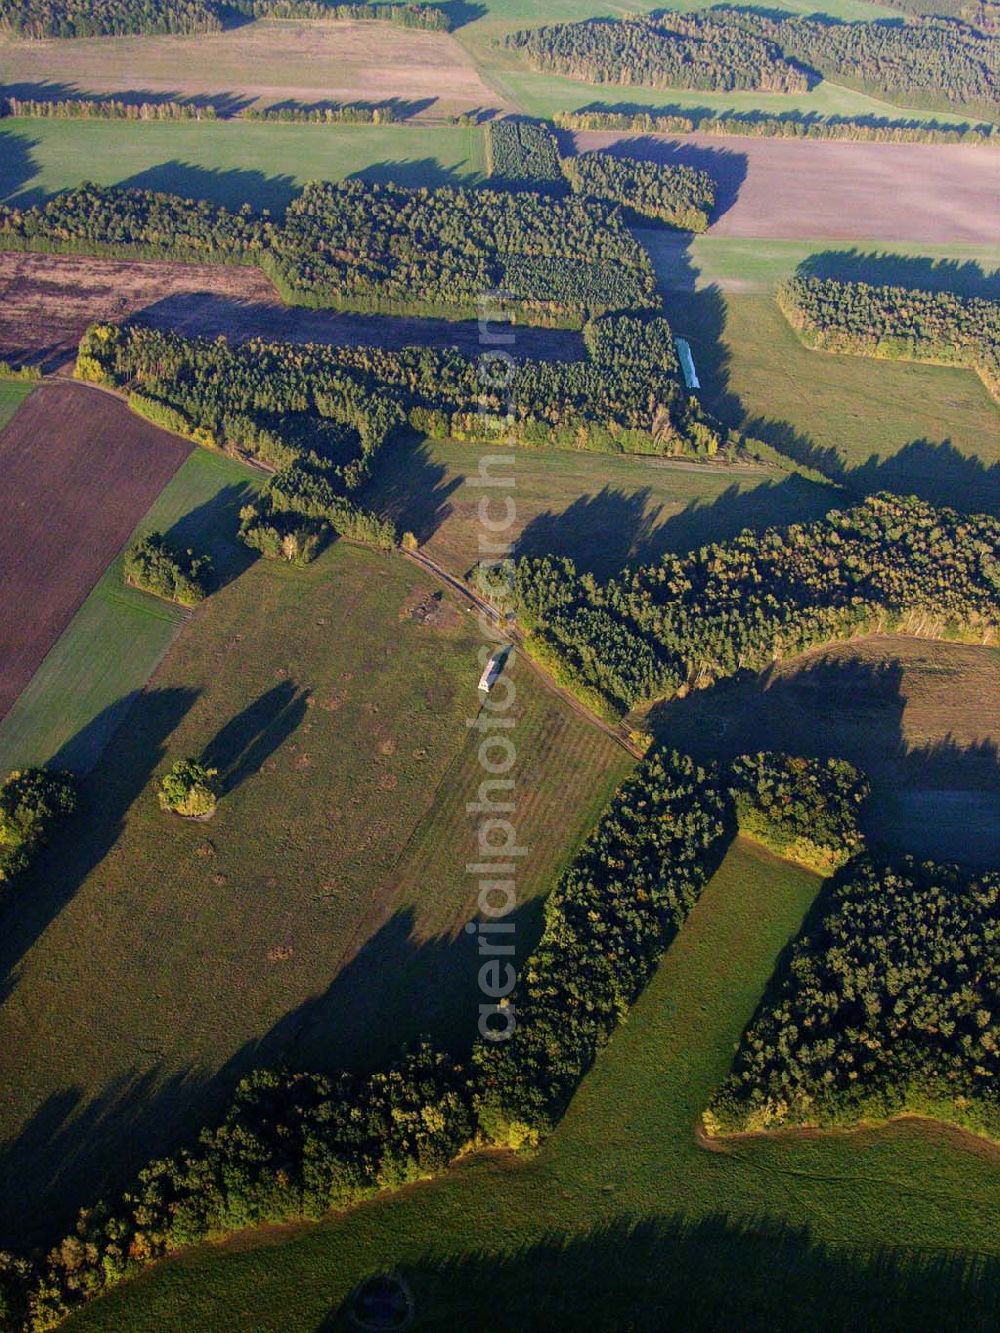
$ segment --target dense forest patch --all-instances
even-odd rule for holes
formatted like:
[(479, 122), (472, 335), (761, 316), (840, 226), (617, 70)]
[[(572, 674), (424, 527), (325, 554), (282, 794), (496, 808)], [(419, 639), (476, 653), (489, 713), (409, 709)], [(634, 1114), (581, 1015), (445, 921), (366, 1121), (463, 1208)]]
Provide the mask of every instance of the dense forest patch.
[(884, 868), (864, 858), (847, 868), (824, 895), (820, 919), (808, 926), (794, 946), (788, 964), (743, 1036), (730, 1077), (712, 1100), (707, 1125), (723, 1132), (808, 1124), (831, 1125), (883, 1119), (906, 1112), (934, 1115), (996, 1137), (1000, 1131), (1000, 1108), (997, 1097), (1000, 1057), (998, 945), (1000, 938), (1000, 876), (991, 871), (972, 875), (953, 866), (907, 860)]
[(83, 185), (34, 208), (0, 208), (0, 244), (9, 249), (207, 262), (259, 264), (289, 304), (479, 319), (484, 296), (492, 293), (490, 316), (506, 313), (529, 323), (579, 327), (587, 317), (613, 310), (656, 308), (655, 280), (648, 257), (614, 208), (592, 200), (445, 187), (434, 191), (350, 180), (338, 183), (312, 182), (292, 201), (281, 221), (252, 214), (248, 204), (237, 212), (155, 191)]
[(517, 31), (506, 38), (507, 45), (524, 53), (533, 68), (597, 83), (729, 91), (747, 89), (786, 93), (806, 91), (818, 75), (907, 106), (960, 108), (995, 120), (1000, 84), (1000, 42), (960, 20), (921, 17), (900, 21), (844, 22), (821, 16), (777, 15), (720, 4), (710, 10), (681, 15), (671, 12), (619, 20), (603, 19)]
[(540, 650), (573, 688), (624, 711), (642, 701), (672, 695), (748, 670), (755, 671), (816, 644), (881, 629), (992, 642), (1000, 625), (1000, 520), (986, 516), (968, 516), (883, 492), (846, 511), (835, 511), (815, 523), (755, 534), (748, 531), (733, 541), (707, 546), (684, 557), (665, 555), (659, 563), (629, 570), (604, 585), (577, 573), (571, 560), (546, 557), (519, 561), (515, 592), (519, 617)]

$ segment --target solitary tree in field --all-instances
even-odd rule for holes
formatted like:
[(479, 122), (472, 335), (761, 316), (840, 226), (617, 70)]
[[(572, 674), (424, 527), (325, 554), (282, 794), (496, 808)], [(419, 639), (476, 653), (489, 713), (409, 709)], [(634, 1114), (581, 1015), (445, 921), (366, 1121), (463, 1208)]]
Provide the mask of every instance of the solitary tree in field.
[(208, 816), (214, 812), (218, 800), (217, 769), (209, 768), (194, 760), (184, 759), (177, 761), (161, 780), (159, 796), (160, 804), (164, 809), (188, 818)]

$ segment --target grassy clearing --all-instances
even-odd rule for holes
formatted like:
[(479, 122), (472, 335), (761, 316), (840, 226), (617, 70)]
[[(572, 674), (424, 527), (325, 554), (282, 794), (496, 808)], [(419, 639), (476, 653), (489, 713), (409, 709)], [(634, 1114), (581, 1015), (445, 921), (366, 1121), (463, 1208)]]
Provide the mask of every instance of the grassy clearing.
[[(519, 552), (567, 554), (603, 578), (618, 571), (628, 561), (652, 560), (668, 550), (681, 551), (736, 534), (746, 526), (759, 527), (821, 516), (837, 503), (839, 491), (748, 466), (715, 466), (569, 451), (511, 450), (511, 475), (515, 480), (516, 518), (511, 530)], [(430, 556), (455, 573), (465, 574), (479, 557), (478, 505), (484, 489), (476, 484), (481, 455), (492, 452), (474, 444), (430, 440), (400, 445), (383, 462), (366, 500), (389, 513), (402, 530), (414, 531)]]
[(34, 384), (29, 381), (0, 378), (0, 429), (7, 425), (18, 409), (34, 388)]
[[(433, 625), (411, 618), (411, 609), (434, 592), (406, 562), (338, 544), (305, 570), (259, 561), (197, 609), (83, 787), (83, 815), (3, 909), (3, 972), (10, 980), (0, 1019), (4, 1087), (0, 1133), (11, 1140), (0, 1158), (4, 1233), (60, 1224), (109, 1177), (122, 1181), (152, 1153), (183, 1140), (217, 1112), (237, 1077), (252, 1066), (295, 1054), (299, 1039), (308, 1064), (379, 1063), (416, 1030), (454, 1019), (454, 1005), (468, 1004), (469, 1027), (477, 1016), (476, 972), (461, 926), (469, 914), (469, 880), (464, 871), (469, 769), (466, 718), (475, 715), (478, 635), (473, 619), (442, 602)], [(517, 681), (525, 716), (522, 835), (527, 845), (545, 845), (552, 866), (570, 853), (593, 810), (624, 770), (619, 749), (561, 706), (539, 698), (537, 680), (524, 670)], [(185, 824), (162, 813), (155, 798), (155, 777), (170, 759), (204, 754), (221, 771), (226, 791), (211, 824)], [(397, 967), (404, 982), (385, 985)]]
[(472, 184), (485, 173), (481, 129), (445, 126), (350, 126), (248, 122), (136, 122), (11, 119), (0, 128), (0, 199), (27, 205), (86, 180), (104, 184), (127, 184), (166, 191), (237, 207), (249, 199), (255, 208), (282, 209), (307, 180), (356, 176), (408, 185)]
[(869, 491), (886, 488), (969, 510), (995, 510), (1000, 502), (1000, 438), (997, 409), (979, 378), (971, 371), (820, 353), (806, 349), (785, 321), (771, 296), (714, 290), (672, 295), (668, 300), (675, 328), (691, 340), (707, 406), (728, 423), (774, 444), (792, 456), (833, 473), (844, 472), (851, 487)]
[[(120, 555), (109, 567), (51, 650), (0, 726), (0, 773), (27, 764), (55, 763), (82, 772), (90, 768), (175, 637), (187, 614), (182, 609), (123, 585)], [(174, 540), (211, 553), (222, 575), (243, 559), (235, 546), (219, 533), (235, 531), (242, 494), (259, 476), (240, 464), (200, 449), (189, 456), (136, 528), (136, 534), (156, 530), (167, 531)]]
[[(335, 1310), (355, 1282), (375, 1269), (401, 1267), (413, 1291), (419, 1328), (472, 1326), (492, 1330), (564, 1327), (682, 1327), (839, 1328), (868, 1319), (887, 1329), (942, 1327), (948, 1320), (948, 1302), (960, 1298), (966, 1327), (987, 1327), (995, 1288), (977, 1292), (981, 1270), (954, 1250), (993, 1251), (991, 1218), (1000, 1200), (997, 1165), (944, 1131), (904, 1123), (855, 1137), (740, 1142), (719, 1153), (700, 1149), (692, 1133), (698, 1116), (727, 1066), (781, 950), (796, 933), (819, 885), (816, 879), (740, 841), (733, 849), (673, 945), (654, 980), (577, 1095), (562, 1126), (535, 1159), (497, 1157), (470, 1161), (444, 1179), (364, 1207), (320, 1227), (182, 1256), (89, 1308), (66, 1327), (148, 1333), (186, 1321), (206, 1330), (315, 1330)], [(885, 1250), (902, 1242), (926, 1254)]]

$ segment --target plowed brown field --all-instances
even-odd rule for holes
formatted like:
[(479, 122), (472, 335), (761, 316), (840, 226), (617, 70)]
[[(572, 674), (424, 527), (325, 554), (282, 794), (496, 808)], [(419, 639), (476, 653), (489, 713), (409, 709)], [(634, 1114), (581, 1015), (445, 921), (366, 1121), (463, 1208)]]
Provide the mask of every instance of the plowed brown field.
[(142, 515), (191, 450), (183, 441), (137, 418), (112, 396), (71, 384), (46, 384), (35, 390), (0, 436), (0, 473), (4, 481), (5, 503), (0, 528), (0, 717), (4, 716), (108, 564), (126, 542)]

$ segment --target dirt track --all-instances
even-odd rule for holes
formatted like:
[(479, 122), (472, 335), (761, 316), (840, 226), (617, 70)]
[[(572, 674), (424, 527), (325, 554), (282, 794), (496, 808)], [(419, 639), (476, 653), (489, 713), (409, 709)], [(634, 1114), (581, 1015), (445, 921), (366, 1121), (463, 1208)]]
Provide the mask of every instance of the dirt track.
[(4, 520), (0, 528), (0, 718), (5, 715), (73, 615), (157, 495), (188, 454), (190, 446), (134, 416), (116, 399), (69, 384), (46, 384), (36, 389), (0, 436), (0, 471), (4, 478), (5, 497)]
[[(18, 364), (31, 361), (52, 370), (72, 358), (84, 329), (94, 320), (136, 318), (152, 326), (214, 337), (221, 333), (238, 342), (257, 336), (278, 340), (395, 347), (408, 345), (457, 346), (471, 354), (480, 349), (478, 324), (424, 319), (350, 315), (286, 307), (262, 273), (253, 268), (122, 261), (0, 252), (0, 358)], [(517, 327), (512, 351), (540, 358), (574, 358), (583, 354), (580, 335), (561, 331)]]
[(578, 151), (614, 147), (617, 153), (668, 163), (683, 163), (707, 170), (721, 182), (719, 210), (709, 233), (721, 236), (799, 239), (825, 239), (1000, 246), (1000, 151), (961, 145), (879, 144), (751, 138), (694, 134), (680, 138), (646, 135), (630, 136), (607, 132), (588, 132), (574, 135)]

